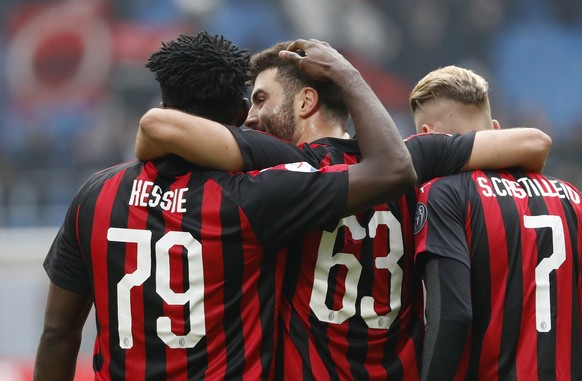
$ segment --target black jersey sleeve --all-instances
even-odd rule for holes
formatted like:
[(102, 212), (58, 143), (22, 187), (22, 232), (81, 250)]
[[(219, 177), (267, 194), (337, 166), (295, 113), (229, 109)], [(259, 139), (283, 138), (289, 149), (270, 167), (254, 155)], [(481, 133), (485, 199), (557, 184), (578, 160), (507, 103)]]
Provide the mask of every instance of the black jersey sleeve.
[(439, 257), (433, 257), (426, 262), (423, 273), (426, 290), (426, 330), (422, 361), (421, 380), (453, 380), (460, 362), (471, 324), (472, 316), (470, 270), (460, 262), (449, 258)]
[(410, 152), (417, 175), (417, 182), (419, 185), (434, 178), (453, 174), (458, 172), (468, 160), (471, 154), (475, 137), (475, 132), (469, 132), (464, 134), (456, 134), (452, 135), (440, 133), (434, 133), (414, 135), (406, 139), (405, 143)]
[(265, 246), (278, 247), (289, 244), (295, 239), (301, 238), (308, 230), (318, 229), (333, 230), (337, 225), (345, 210), (348, 187), (348, 166), (343, 164), (325, 167), (317, 170), (305, 162), (281, 165), (260, 171), (252, 171), (228, 178), (224, 177), (217, 178), (227, 193), (241, 208), (249, 220), (257, 237)]
[(238, 143), (243, 158), (244, 164), (243, 170), (263, 169), (285, 163), (289, 163), (305, 161), (305, 154), (294, 144), (288, 141), (282, 140), (266, 133), (245, 128), (228, 127)]
[(462, 178), (470, 172), (460, 174), (441, 178), (427, 182), (421, 188), (417, 201), (414, 232), (416, 243), (416, 263), (425, 260), (424, 256), (434, 256), (447, 257), (458, 261), (469, 269), (471, 265), (469, 254), (469, 250), (465, 228), (465, 223), (467, 215), (465, 196), (467, 189)]
[(51, 281), (58, 286), (70, 291), (82, 293), (90, 292), (90, 278), (78, 244), (76, 238), (76, 231), (77, 201), (80, 196), (77, 195), (68, 210), (64, 223), (60, 228), (51, 246), (43, 264), (45, 270)]

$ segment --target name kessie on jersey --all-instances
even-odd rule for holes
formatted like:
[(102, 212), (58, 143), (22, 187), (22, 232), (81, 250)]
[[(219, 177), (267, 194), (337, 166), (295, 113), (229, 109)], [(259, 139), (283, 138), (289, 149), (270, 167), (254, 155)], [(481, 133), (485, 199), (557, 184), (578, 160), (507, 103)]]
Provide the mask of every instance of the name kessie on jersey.
[(580, 204), (580, 195), (572, 187), (558, 180), (552, 179), (533, 179), (525, 177), (520, 178), (515, 181), (504, 178), (494, 177), (478, 176), (476, 180), (483, 195), (487, 197), (515, 197), (521, 199), (528, 197), (552, 197), (565, 198), (577, 204)]
[(161, 187), (155, 184), (151, 181), (135, 179), (133, 182), (129, 203), (130, 206), (150, 207), (159, 207), (166, 211), (181, 213), (186, 212), (185, 203), (186, 202), (185, 195), (189, 188), (179, 188), (171, 190), (163, 191)]

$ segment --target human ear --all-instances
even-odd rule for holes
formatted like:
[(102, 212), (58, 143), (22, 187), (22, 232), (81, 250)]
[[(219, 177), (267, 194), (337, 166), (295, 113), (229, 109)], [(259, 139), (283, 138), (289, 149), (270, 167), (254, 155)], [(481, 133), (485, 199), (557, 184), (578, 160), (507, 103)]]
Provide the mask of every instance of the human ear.
[(242, 126), (245, 122), (248, 116), (248, 113), (250, 109), (250, 102), (248, 98), (243, 98), (243, 100), (238, 114), (235, 122), (235, 126)]
[(423, 124), (421, 128), (421, 133), (429, 133), (433, 132), (433, 126), (428, 124)]
[(499, 121), (495, 119), (492, 119), (492, 123), (493, 129), (501, 129)]
[(299, 110), (299, 115), (305, 117), (309, 116), (318, 110), (319, 103), (319, 99), (317, 91), (313, 88), (309, 87), (304, 87), (299, 94), (301, 102), (301, 106)]

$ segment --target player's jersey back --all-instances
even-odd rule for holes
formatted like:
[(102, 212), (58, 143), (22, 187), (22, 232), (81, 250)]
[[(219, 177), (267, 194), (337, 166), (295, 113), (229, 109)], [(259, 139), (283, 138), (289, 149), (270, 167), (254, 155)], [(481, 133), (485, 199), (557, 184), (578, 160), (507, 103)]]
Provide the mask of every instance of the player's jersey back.
[(210, 380), (242, 378), (267, 379), (273, 376), (273, 354), (276, 344), (277, 319), (285, 252), (281, 246), (304, 234), (307, 229), (335, 226), (346, 203), (347, 173), (345, 165), (329, 172), (319, 171), (304, 165), (287, 165), (265, 171), (236, 175), (196, 169), (177, 159), (165, 159), (158, 162), (130, 163), (108, 169), (93, 176), (79, 191), (45, 262), (45, 267), (52, 281), (60, 287), (77, 292), (93, 292), (98, 332), (95, 345), (94, 369), (99, 380), (178, 380), (201, 379)]
[[(422, 284), (414, 268), (414, 249), (413, 218), (418, 188), (414, 187), (404, 196), (395, 201), (380, 205), (365, 212), (342, 219), (335, 229), (328, 231), (313, 231), (289, 249), (281, 308), (281, 333), (277, 356), (277, 379), (295, 380), (418, 380), (424, 330)], [(473, 142), (473, 136), (431, 136), (412, 137), (407, 143), (420, 180), (432, 178), (436, 174), (450, 174), (458, 170), (468, 158)], [(355, 163), (361, 159), (356, 141), (327, 138), (301, 148), (312, 165), (326, 166), (341, 163)]]
[(466, 264), (471, 270), (471, 292), (473, 311), (473, 322), (470, 338), (458, 373), (459, 379), (474, 380), (516, 380), (539, 381), (554, 380), (561, 381), (582, 379), (582, 357), (581, 314), (582, 288), (580, 263), (582, 247), (582, 209), (580, 193), (571, 184), (549, 177), (515, 170), (506, 172), (475, 171), (441, 179), (425, 186), (420, 201), (430, 203), (429, 211), (431, 218), (437, 218), (441, 211), (461, 211), (449, 213), (448, 218), (458, 215), (458, 224), (432, 223), (430, 217), (419, 236), (418, 252), (426, 251), (443, 253)]

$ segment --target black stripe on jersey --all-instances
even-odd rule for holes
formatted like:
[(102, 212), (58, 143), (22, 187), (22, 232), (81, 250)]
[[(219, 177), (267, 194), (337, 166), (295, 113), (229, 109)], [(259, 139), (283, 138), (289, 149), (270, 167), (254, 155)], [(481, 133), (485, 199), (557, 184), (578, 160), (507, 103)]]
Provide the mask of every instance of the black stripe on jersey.
[[(272, 295), (275, 291), (276, 283), (277, 263), (279, 254), (278, 250), (270, 249), (265, 249), (264, 256), (261, 262), (260, 272), (260, 276), (257, 287), (258, 291), (259, 306), (262, 310), (260, 316), (261, 332), (266, 333), (275, 332), (276, 329), (274, 323), (279, 319), (275, 314), (276, 309), (274, 305), (276, 299)], [(274, 334), (262, 335), (261, 346), (261, 363), (264, 370), (271, 370), (272, 366), (272, 356), (275, 349)], [(263, 379), (268, 379), (269, 375), (269, 371), (263, 372)]]
[[(204, 182), (199, 180), (200, 178), (197, 174), (192, 174), (188, 184), (189, 194), (186, 200), (185, 208), (188, 212), (183, 216), (182, 223), (182, 230), (191, 232), (194, 238), (202, 243), (201, 229), (203, 197), (204, 197)], [(187, 357), (188, 379), (194, 379), (199, 380), (203, 379), (208, 367), (208, 363), (207, 336), (204, 336), (195, 347), (187, 348)], [(203, 271), (203, 269), (188, 269), (186, 265), (183, 271)], [(190, 309), (190, 304), (188, 303), (185, 305)], [(186, 329), (190, 329), (189, 324)], [(222, 255), (221, 252), (216, 254)], [(189, 316), (188, 312), (185, 316)]]
[[(499, 228), (504, 230), (506, 237), (505, 241), (508, 259), (507, 268), (507, 275), (505, 287), (505, 298), (503, 302), (503, 324), (501, 328), (501, 333), (498, 363), (498, 373), (504, 375), (508, 381), (517, 379), (516, 360), (516, 355), (520, 332), (516, 327), (520, 327), (523, 311), (523, 277), (522, 240), (516, 238), (521, 237), (521, 224), (522, 216), (516, 205), (514, 198), (510, 197), (496, 197), (501, 214), (500, 221), (504, 224)], [(489, 256), (493, 256), (497, 253), (493, 252)]]
[[(386, 340), (386, 344), (384, 348), (383, 359), (383, 363), (386, 364), (386, 369), (388, 376), (388, 380), (403, 380), (403, 366), (398, 356), (397, 350), (397, 346), (399, 343), (397, 339), (392, 339), (390, 340)], [(396, 337), (402, 334), (400, 326), (393, 334), (391, 331), (399, 322), (397, 319), (393, 324), (389, 333)], [(414, 373), (420, 374), (420, 372), (416, 372)], [(418, 360), (422, 357), (417, 357)]]
[[(242, 250), (243, 246), (242, 238), (239, 231), (236, 236), (230, 232), (222, 232), (224, 237), (230, 238), (222, 241), (223, 246), (224, 260), (224, 275), (232, 274), (232, 278), (224, 278), (224, 299), (228, 306), (225, 305), (224, 324), (225, 339), (227, 348), (226, 353), (226, 370), (225, 379), (232, 379), (238, 374), (242, 374), (245, 366), (245, 353), (239, 353), (234, 349), (239, 348), (244, 348), (244, 335), (242, 317), (240, 312), (242, 309), (240, 303), (243, 284), (243, 272), (239, 269), (244, 269), (244, 254)], [(222, 226), (240, 226), (241, 222), (238, 213), (239, 208), (229, 197), (222, 197), (221, 211), (220, 213)], [(236, 300), (236, 303), (230, 302)]]
[[(91, 279), (91, 287), (94, 288), (93, 271), (93, 266), (91, 256), (92, 229), (95, 213), (95, 206), (99, 192), (93, 192), (91, 198), (87, 198), (83, 201), (87, 206), (83, 216), (83, 226), (88, 226), (88, 229), (81, 230), (77, 225), (77, 234), (79, 234), (79, 242), (84, 261), (87, 266), (88, 272)], [(95, 372), (99, 372), (102, 368), (104, 363), (104, 359), (101, 351), (93, 354), (92, 365)], [(101, 334), (101, 329), (98, 318), (95, 318), (96, 326), (96, 334), (99, 338)], [(97, 311), (95, 312), (98, 317)]]
[[(109, 371), (110, 375), (113, 380), (123, 380), (127, 378), (125, 366), (125, 362), (126, 350), (122, 349), (119, 344), (120, 341), (118, 328), (117, 283), (125, 275), (124, 268), (126, 253), (126, 244), (119, 242), (108, 242), (107, 248), (108, 298), (109, 323), (110, 333), (109, 339), (110, 355), (111, 362)], [(118, 191), (112, 204), (109, 227), (127, 227), (128, 221), (128, 216), (127, 199), (123, 197), (123, 193)], [(128, 169), (124, 174), (120, 184), (118, 190), (128, 190), (132, 189), (133, 180), (138, 176), (143, 166), (136, 166)]]
[[(285, 358), (283, 341), (280, 338), (277, 343), (277, 347), (274, 355), (275, 359), (274, 374), (274, 380), (284, 380), (284, 370)], [(279, 321), (279, 331), (283, 330), (284, 323), (281, 318)], [(279, 333), (279, 339), (281, 336)]]
[[(408, 335), (411, 339), (411, 341), (414, 345), (414, 349), (417, 368), (414, 373), (420, 375), (421, 371), (421, 363), (423, 347), (422, 346), (424, 335), (425, 330), (424, 317), (416, 315), (412, 316), (406, 326)], [(400, 378), (395, 379), (403, 379), (402, 375), (403, 373), (402, 365), (401, 361), (393, 361), (396, 365), (390, 365), (388, 369), (395, 368), (398, 364), (398, 374)], [(414, 310), (418, 311), (423, 311), (422, 304)], [(422, 292), (422, 290), (418, 290), (418, 292)], [(391, 374), (389, 372), (389, 377)]]
[[(472, 292), (474, 293), (473, 300), (482, 300), (484, 303), (473, 303), (472, 307), (473, 311), (473, 316), (479, 316), (478, 320), (473, 322), (471, 336), (471, 350), (466, 379), (476, 380), (478, 377), (479, 365), (484, 337), (491, 318), (491, 285), (490, 276), (491, 270), (489, 260), (488, 234), (491, 233), (484, 229), (484, 213), (483, 206), (478, 195), (467, 198), (476, 200), (476, 204), (471, 204), (471, 213), (474, 217), (471, 220), (471, 238), (469, 244), (470, 253), (478, 255), (473, 255), (471, 259), (471, 273), (472, 283), (479, 283), (479, 288), (472, 287)], [(478, 242), (482, 242), (486, 247), (475, 248)], [(470, 192), (476, 192), (475, 187), (471, 187)], [(482, 294), (476, 294), (479, 289)]]
[(578, 237), (578, 232), (580, 228), (578, 219), (571, 203), (561, 203), (564, 207), (564, 213), (568, 222), (567, 226), (571, 241), (573, 266), (572, 283), (572, 314), (572, 325), (571, 329), (572, 333), (571, 364), (571, 375), (572, 379), (578, 379), (582, 380), (582, 334), (581, 329), (582, 323), (579, 311), (582, 311), (580, 304), (580, 295), (575, 290), (577, 290), (577, 284), (581, 276), (580, 257)]
[(291, 305), (295, 296), (296, 286), (297, 284), (301, 266), (303, 249), (303, 240), (295, 240), (288, 248), (288, 253), (285, 265), (285, 270), (283, 286), (283, 295), (289, 302)]
[[(309, 325), (311, 326), (310, 331), (318, 336), (317, 343), (321, 344), (321, 346), (316, 348), (317, 355), (321, 360), (321, 361), (330, 372), (329, 376), (332, 381), (340, 379), (335, 366), (329, 366), (334, 363), (333, 359), (329, 350), (329, 336), (327, 333), (329, 324), (320, 322), (312, 310), (309, 315)], [(303, 345), (295, 343), (300, 351), (306, 350), (299, 353), (309, 353), (310, 351), (306, 338)], [(336, 289), (330, 285), (328, 289), (328, 293)], [(291, 331), (294, 336), (300, 331), (295, 332)], [(330, 270), (330, 278), (332, 277), (332, 273)], [(292, 314), (292, 318), (296, 317)], [(307, 369), (305, 369), (305, 373), (307, 373)], [(291, 330), (294, 329), (292, 325)]]
[[(303, 245), (303, 241), (299, 240), (293, 243), (288, 249), (288, 255), (285, 264), (285, 270), (283, 286), (283, 293), (282, 297), (286, 299), (283, 303), (293, 304), (302, 260)], [(301, 320), (294, 308), (289, 308), (290, 313), (289, 324), (290, 336), (299, 353), (304, 354), (309, 354), (309, 342), (307, 334), (307, 329), (303, 327)], [(276, 365), (276, 379), (284, 379), (285, 362), (283, 341), (279, 340), (277, 352)], [(303, 378), (304, 381), (310, 380), (311, 373), (309, 361), (301, 361)], [(280, 330), (284, 329), (285, 322), (280, 318)]]
[[(309, 341), (306, 329), (302, 325), (301, 320), (295, 309), (290, 308), (290, 325), (289, 329), (290, 333), (290, 337), (292, 337), (293, 343), (297, 350), (301, 354), (309, 354), (310, 352)], [(302, 381), (315, 381), (313, 377), (313, 364), (307, 359), (302, 359), (301, 363), (302, 367)], [(284, 380), (285, 358), (278, 359), (276, 368), (281, 380)], [(319, 351), (316, 352), (319, 356)], [(338, 379), (337, 374), (335, 379)], [(279, 347), (283, 349), (283, 346)], [(284, 350), (280, 351), (284, 353)], [(328, 357), (328, 361), (330, 361)]]

